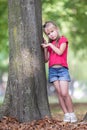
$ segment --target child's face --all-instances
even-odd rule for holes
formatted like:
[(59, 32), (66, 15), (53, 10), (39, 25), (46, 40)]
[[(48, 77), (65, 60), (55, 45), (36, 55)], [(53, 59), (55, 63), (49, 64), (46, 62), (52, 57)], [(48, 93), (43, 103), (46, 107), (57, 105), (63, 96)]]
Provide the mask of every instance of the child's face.
[(48, 39), (55, 40), (57, 39), (59, 35), (58, 32), (58, 28), (52, 24), (51, 24), (45, 28), (45, 31), (46, 35), (50, 38)]

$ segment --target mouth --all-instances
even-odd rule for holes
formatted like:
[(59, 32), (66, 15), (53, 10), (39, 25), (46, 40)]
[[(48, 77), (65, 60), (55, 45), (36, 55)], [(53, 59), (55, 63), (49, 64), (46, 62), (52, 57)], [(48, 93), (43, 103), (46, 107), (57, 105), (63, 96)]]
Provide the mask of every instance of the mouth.
[(53, 37), (51, 38), (54, 40), (57, 38)]
[(51, 36), (52, 39), (56, 38), (52, 36)]

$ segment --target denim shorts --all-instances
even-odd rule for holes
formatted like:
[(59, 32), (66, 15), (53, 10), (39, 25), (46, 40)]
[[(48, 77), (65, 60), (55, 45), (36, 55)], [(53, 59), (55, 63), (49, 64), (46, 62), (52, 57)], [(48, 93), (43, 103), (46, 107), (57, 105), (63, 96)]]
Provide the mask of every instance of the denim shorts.
[(69, 68), (63, 67), (56, 68), (50, 67), (49, 70), (49, 82), (53, 82), (57, 80), (66, 81), (70, 82), (71, 80), (70, 75), (68, 69)]

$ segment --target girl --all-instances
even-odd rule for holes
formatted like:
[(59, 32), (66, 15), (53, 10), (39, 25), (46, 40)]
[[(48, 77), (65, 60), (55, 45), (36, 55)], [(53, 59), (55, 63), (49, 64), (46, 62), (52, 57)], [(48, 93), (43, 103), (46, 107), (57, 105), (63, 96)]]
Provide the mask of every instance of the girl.
[(65, 122), (69, 122), (74, 123), (72, 122), (77, 122), (77, 119), (73, 109), (72, 101), (70, 96), (68, 90), (70, 80), (69, 69), (68, 71), (67, 57), (68, 45), (68, 41), (66, 37), (62, 36), (59, 35), (59, 30), (55, 23), (51, 21), (48, 21), (44, 24), (43, 29), (44, 31), (49, 40), (49, 43), (46, 43), (45, 39), (44, 42), (42, 45), (43, 49), (44, 47), (45, 61), (48, 62), (49, 60), (49, 81), (52, 82), (56, 89), (58, 93), (58, 97), (60, 105), (64, 113), (64, 117), (63, 121)]

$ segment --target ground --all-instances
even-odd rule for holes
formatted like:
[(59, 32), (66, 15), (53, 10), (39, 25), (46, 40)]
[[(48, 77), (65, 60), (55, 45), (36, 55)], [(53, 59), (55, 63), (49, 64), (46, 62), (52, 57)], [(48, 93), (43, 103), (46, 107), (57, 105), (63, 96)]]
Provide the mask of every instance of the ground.
[(33, 121), (30, 123), (31, 122), (25, 123), (20, 123), (15, 119), (12, 117), (3, 117), (3, 118), (0, 122), (0, 130), (87, 130), (87, 122), (82, 120), (84, 119), (83, 118), (86, 113), (87, 105), (87, 103), (74, 103), (74, 107), (76, 115), (77, 115), (78, 121), (77, 123), (65, 123), (62, 121), (63, 117), (63, 114), (58, 104), (50, 104), (51, 111), (52, 115), (52, 118), (48, 119), (50, 118), (46, 117), (44, 119), (37, 121)]

